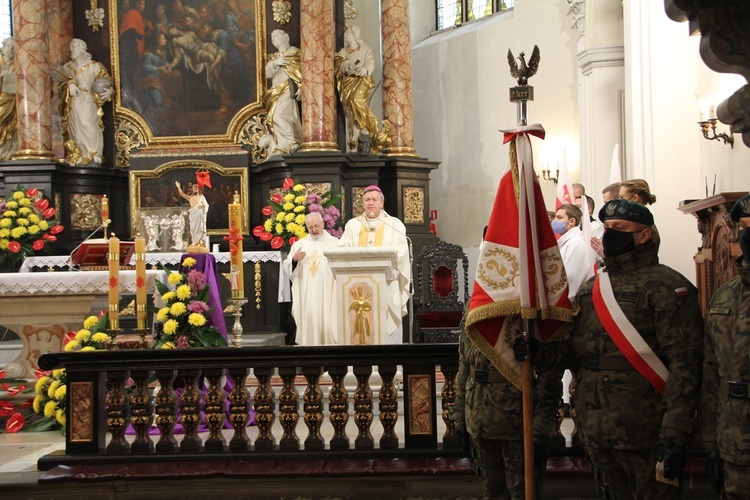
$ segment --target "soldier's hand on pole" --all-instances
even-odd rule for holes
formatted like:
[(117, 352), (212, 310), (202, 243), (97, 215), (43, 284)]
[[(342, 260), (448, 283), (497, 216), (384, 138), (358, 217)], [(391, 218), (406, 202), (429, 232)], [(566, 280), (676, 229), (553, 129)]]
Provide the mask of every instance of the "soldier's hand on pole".
[(714, 450), (707, 453), (706, 458), (706, 467), (710, 483), (714, 490), (719, 494), (723, 490), (724, 478), (724, 461), (720, 456), (718, 451)]
[(513, 350), (515, 359), (520, 362), (528, 358), (533, 360), (540, 348), (540, 342), (534, 338), (529, 338), (528, 342), (521, 336), (517, 336), (514, 341), (513, 346)]
[(667, 479), (678, 479), (682, 476), (687, 460), (687, 449), (685, 445), (677, 444), (665, 438), (659, 439), (658, 460), (663, 461), (664, 467), (664, 477)]

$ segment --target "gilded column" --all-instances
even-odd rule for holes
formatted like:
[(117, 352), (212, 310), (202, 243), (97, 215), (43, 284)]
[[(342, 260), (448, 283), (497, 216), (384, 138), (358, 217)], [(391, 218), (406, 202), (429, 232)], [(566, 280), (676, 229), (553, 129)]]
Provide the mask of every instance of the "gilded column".
[(73, 0), (47, 0), (47, 15), (49, 26), (49, 33), (48, 37), (50, 74), (52, 79), (54, 91), (51, 104), (52, 122), (52, 134), (51, 139), (52, 149), (55, 158), (65, 158), (59, 112), (59, 105), (60, 97), (57, 91), (58, 74), (57, 69), (70, 59), (70, 51), (69, 46), (73, 36)]
[(382, 0), (381, 6), (382, 10), (383, 78), (383, 119), (390, 122), (391, 146), (383, 150), (383, 155), (398, 156), (417, 156), (413, 144), (412, 68), (409, 17), (409, 0)]
[(50, 96), (52, 92), (49, 64), (49, 48), (47, 39), (49, 27), (45, 0), (14, 0), (12, 5), (15, 47), (15, 65), (17, 77), (16, 99), (18, 124), (19, 148), (12, 159), (53, 159), (51, 148), (51, 133), (52, 125)]
[(335, 40), (334, 11), (333, 0), (308, 0), (301, 2), (300, 11), (302, 94), (302, 119), (303, 141), (300, 152), (328, 151), (339, 152), (336, 140), (336, 104), (333, 61)]

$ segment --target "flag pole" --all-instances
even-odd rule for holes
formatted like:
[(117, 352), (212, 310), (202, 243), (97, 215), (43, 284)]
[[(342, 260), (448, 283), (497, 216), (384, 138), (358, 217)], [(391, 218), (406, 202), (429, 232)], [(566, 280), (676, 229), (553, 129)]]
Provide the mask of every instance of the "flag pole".
[[(532, 366), (530, 356), (527, 356), (522, 362), (522, 395), (524, 447), (525, 499), (537, 499), (534, 462), (533, 423), (534, 419), (532, 385)], [(538, 65), (538, 48), (535, 46), (536, 62), (531, 62), (531, 67), (527, 66), (524, 57), (524, 52), (520, 53), (519, 59), (521, 63), (520, 67), (515, 62), (509, 50), (508, 55), (512, 76), (517, 78), (518, 86), (510, 88), (510, 101), (517, 104), (517, 127), (528, 125), (527, 114), (527, 101), (533, 101), (533, 87), (528, 84), (528, 79), (536, 72)], [(529, 319), (522, 318), (522, 335), (527, 345), (530, 335), (530, 326)]]

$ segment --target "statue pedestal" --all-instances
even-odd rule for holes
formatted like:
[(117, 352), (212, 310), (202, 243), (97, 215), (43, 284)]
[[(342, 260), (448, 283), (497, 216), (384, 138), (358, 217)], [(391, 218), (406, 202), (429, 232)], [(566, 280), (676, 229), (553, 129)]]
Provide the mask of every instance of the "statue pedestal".
[(324, 252), (334, 277), (334, 319), (333, 324), (339, 345), (379, 345), (388, 343), (388, 333), (385, 328), (388, 311), (388, 281), (397, 265), (396, 249), (389, 247), (371, 247), (369, 248), (341, 248), (329, 249)]

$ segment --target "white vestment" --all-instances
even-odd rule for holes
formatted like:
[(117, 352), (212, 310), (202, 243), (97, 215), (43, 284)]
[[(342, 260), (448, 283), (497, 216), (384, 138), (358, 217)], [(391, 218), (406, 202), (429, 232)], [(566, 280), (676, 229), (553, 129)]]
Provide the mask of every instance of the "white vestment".
[(591, 265), (589, 254), (589, 243), (584, 239), (583, 234), (578, 228), (572, 228), (562, 235), (558, 241), (558, 245), (560, 246), (561, 256), (568, 280), (569, 294), (570, 301), (575, 305), (575, 297), (578, 290), (585, 281)]
[(207, 232), (207, 223), (206, 219), (209, 206), (205, 197), (201, 194), (199, 203), (190, 209), (188, 213), (189, 217), (191, 238), (191, 244), (196, 245), (201, 242), (208, 248), (209, 242)]
[(400, 330), (402, 319), (407, 313), (408, 302), (410, 298), (409, 285), (411, 278), (411, 269), (405, 225), (398, 219), (390, 216), (382, 210), (380, 216), (373, 220), (368, 219), (363, 215), (350, 220), (346, 224), (339, 246), (357, 247), (366, 246), (389, 246), (397, 248), (397, 267), (398, 275), (388, 282), (388, 311), (386, 325), (386, 332), (389, 336), (388, 344), (402, 344), (402, 334)]
[[(292, 246), (288, 256), (283, 263), (284, 270), (292, 282), (292, 314), (296, 323), (296, 343), (305, 346), (313, 345), (336, 344), (336, 336), (332, 326), (334, 299), (333, 276), (323, 250), (338, 246), (339, 240), (324, 230), (317, 241), (310, 235), (295, 242)], [(293, 256), (300, 251), (306, 252), (305, 258), (293, 265)]]
[(592, 218), (590, 225), (591, 225), (591, 236), (596, 238), (601, 241), (604, 231), (604, 227), (602, 222), (596, 219)]

